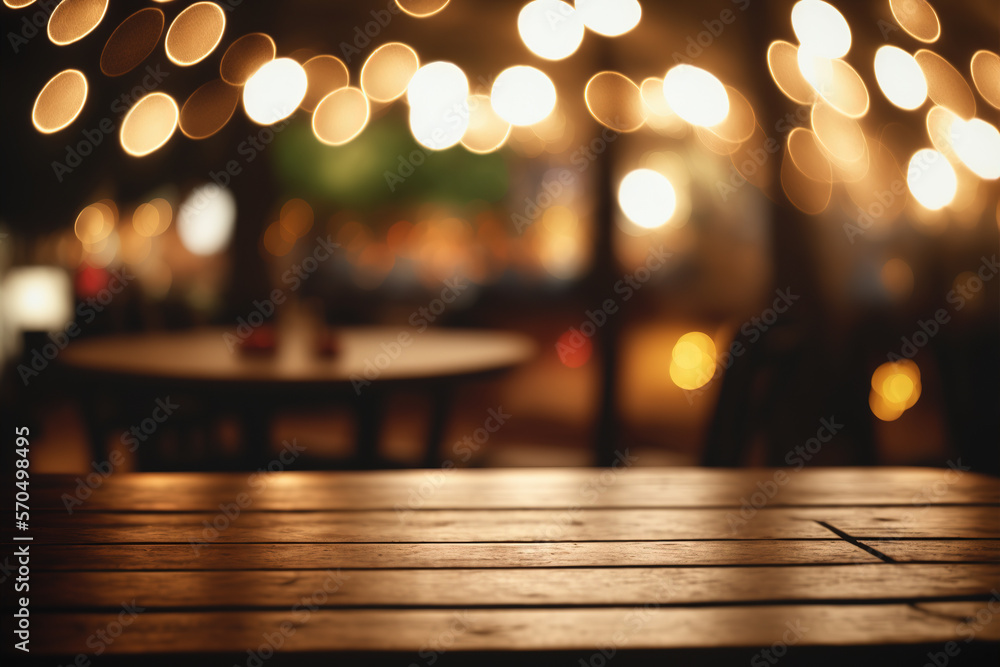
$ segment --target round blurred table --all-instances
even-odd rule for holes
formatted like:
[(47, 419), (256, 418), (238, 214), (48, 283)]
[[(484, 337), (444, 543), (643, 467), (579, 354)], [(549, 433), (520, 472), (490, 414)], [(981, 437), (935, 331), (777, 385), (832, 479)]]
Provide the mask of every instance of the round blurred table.
[[(385, 396), (388, 390), (412, 385), (429, 391), (433, 399), (425, 462), (434, 465), (444, 432), (451, 398), (458, 383), (495, 374), (529, 361), (537, 348), (532, 340), (520, 334), (488, 330), (429, 328), (423, 331), (394, 327), (349, 327), (333, 329), (340, 350), (332, 356), (319, 356), (314, 350), (314, 331), (302, 327), (278, 330), (278, 343), (272, 352), (241, 353), (234, 344), (233, 328), (205, 328), (180, 332), (163, 332), (103, 337), (74, 342), (61, 353), (59, 362), (77, 378), (91, 384), (82, 398), (93, 398), (96, 392), (109, 393), (126, 401), (131, 396), (173, 391), (197, 395), (215, 403), (236, 406), (243, 416), (245, 446), (251, 456), (260, 460), (268, 453), (271, 406), (345, 400), (355, 403), (358, 416), (358, 456), (363, 467), (372, 467), (376, 461)], [(88, 426), (96, 455), (102, 455), (109, 429), (93, 422)], [(89, 418), (95, 418), (94, 410), (87, 409)]]

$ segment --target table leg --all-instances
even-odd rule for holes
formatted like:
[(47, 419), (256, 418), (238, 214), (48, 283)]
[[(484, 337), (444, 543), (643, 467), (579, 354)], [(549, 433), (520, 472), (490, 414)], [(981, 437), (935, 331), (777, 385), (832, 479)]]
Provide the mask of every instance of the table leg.
[(381, 439), (382, 425), (385, 409), (385, 397), (382, 391), (374, 387), (368, 387), (366, 392), (359, 398), (357, 410), (357, 461), (361, 468), (368, 469), (377, 468), (379, 459), (378, 454), (379, 443)]
[(455, 392), (455, 387), (453, 383), (444, 383), (438, 387), (432, 398), (432, 407), (425, 448), (424, 466), (429, 469), (441, 466), (441, 446), (443, 442)]

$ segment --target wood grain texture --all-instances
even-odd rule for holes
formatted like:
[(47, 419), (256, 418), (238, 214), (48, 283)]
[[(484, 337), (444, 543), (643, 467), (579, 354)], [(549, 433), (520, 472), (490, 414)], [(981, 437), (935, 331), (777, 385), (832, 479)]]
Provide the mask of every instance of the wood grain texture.
[(806, 600), (859, 600), (906, 601), (934, 598), (976, 596), (988, 598), (992, 589), (1000, 585), (1000, 565), (893, 565), (881, 564), (801, 567), (600, 568), (552, 569), (534, 568), (288, 571), (182, 572), (59, 572), (36, 578), (33, 591), (34, 608), (80, 609), (119, 608), (124, 600), (135, 599), (141, 607), (162, 608), (236, 607), (249, 609), (290, 607), (305, 601), (326, 607), (503, 607), (639, 605), (653, 601), (661, 605), (720, 604), (755, 602), (796, 602)]
[[(296, 610), (257, 612), (140, 613), (108, 648), (108, 654), (203, 652), (230, 650), (239, 652), (265, 645), (265, 636), (279, 636), (282, 651), (413, 651), (445, 647), (450, 651), (487, 650), (596, 650), (613, 646), (622, 649), (767, 646), (797, 636), (797, 644), (826, 646), (902, 644), (919, 640), (928, 644), (965, 639), (960, 633), (964, 617), (972, 617), (986, 605), (980, 602), (922, 604), (919, 609), (903, 604), (816, 606), (800, 605), (706, 608), (644, 608), (509, 610)], [(118, 620), (118, 614), (108, 613), (49, 614), (35, 631), (34, 639), (52, 654), (88, 653), (87, 639)], [(1000, 622), (983, 626), (975, 636), (981, 641), (1000, 641)]]
[(761, 487), (775, 489), (766, 502), (767, 507), (816, 506), (899, 505), (913, 507), (948, 504), (1000, 504), (1000, 483), (995, 479), (971, 473), (948, 470), (887, 468), (860, 471), (856, 469), (784, 470), (787, 482), (770, 487), (778, 472), (770, 469), (708, 470), (693, 468), (631, 468), (618, 470), (580, 469), (370, 471), (366, 472), (283, 472), (280, 476), (264, 473), (150, 473), (139, 476), (117, 474), (100, 481), (96, 489), (81, 486), (76, 475), (46, 475), (33, 491), (33, 508), (66, 510), (67, 502), (71, 510), (199, 511), (214, 510), (244, 494), (252, 501), (249, 510), (471, 509), (640, 508), (720, 507), (736, 508), (759, 505)]
[(612, 509), (423, 511), (405, 515), (389, 511), (274, 513), (244, 512), (230, 518), (221, 513), (36, 513), (33, 530), (37, 539), (51, 543), (320, 543), (343, 542), (521, 542), (758, 539), (828, 539), (832, 533), (817, 522), (825, 521), (857, 538), (885, 537), (936, 538), (1000, 538), (1000, 514), (992, 507), (937, 506), (922, 508), (918, 516), (907, 508), (764, 508), (744, 520), (732, 511), (718, 509), (661, 510), (643, 509), (625, 511)]
[(881, 562), (878, 558), (842, 540), (780, 541), (756, 541), (524, 543), (404, 544), (209, 544), (196, 551), (189, 545), (49, 545), (33, 554), (33, 568), (37, 570), (143, 570), (259, 569), (398, 568), (608, 567), (818, 564)]
[(936, 561), (952, 561), (994, 563), (1000, 563), (1000, 540), (945, 540), (937, 541), (882, 539), (868, 539), (863, 542), (897, 561), (903, 562)]

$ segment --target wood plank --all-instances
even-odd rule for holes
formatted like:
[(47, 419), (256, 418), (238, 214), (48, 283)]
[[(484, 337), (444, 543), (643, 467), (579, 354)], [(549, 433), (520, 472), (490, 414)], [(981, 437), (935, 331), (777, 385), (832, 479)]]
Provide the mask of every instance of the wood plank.
[(826, 468), (822, 469), (785, 470), (786, 484), (773, 484), (777, 473), (774, 469), (706, 470), (691, 468), (634, 468), (618, 470), (579, 469), (374, 471), (370, 472), (283, 472), (280, 476), (264, 473), (119, 473), (102, 478), (94, 473), (88, 484), (71, 475), (46, 475), (33, 482), (33, 507), (37, 509), (173, 511), (205, 511), (232, 502), (243, 492), (252, 500), (254, 510), (452, 509), (606, 507), (741, 507), (745, 501), (755, 504), (754, 494), (772, 489), (767, 506), (1000, 504), (1000, 480), (971, 473), (948, 470), (897, 468), (863, 470)]
[(880, 563), (868, 565), (699, 568), (462, 569), (137, 572), (52, 572), (32, 580), (33, 609), (115, 609), (128, 599), (148, 609), (237, 607), (242, 609), (291, 607), (299, 603), (327, 607), (415, 607), (564, 606), (641, 605), (652, 601), (661, 605), (718, 604), (820, 600), (860, 601), (864, 600), (907, 601), (975, 596), (989, 597), (991, 589), (1000, 586), (1000, 564), (905, 565)]
[(1000, 562), (1000, 540), (937, 540), (933, 541), (884, 539), (882, 540), (864, 540), (864, 544), (870, 546), (897, 561), (904, 562), (914, 562), (951, 561), (993, 563)]
[[(984, 602), (924, 604), (917, 608), (899, 604), (857, 605), (783, 605), (744, 607), (505, 610), (343, 610), (243, 612), (139, 613), (107, 649), (108, 654), (134, 654), (231, 651), (240, 653), (265, 644), (265, 635), (280, 634), (282, 652), (325, 651), (418, 651), (443, 647), (450, 651), (489, 650), (570, 650), (746, 647), (766, 647), (789, 638), (790, 628), (796, 628), (798, 645), (832, 646), (964, 642), (963, 619), (987, 608)], [(52, 656), (91, 652), (87, 640), (120, 620), (118, 613), (33, 614), (32, 650)], [(977, 641), (1000, 641), (1000, 622), (983, 625), (974, 636)]]
[[(993, 507), (933, 506), (914, 512), (909, 508), (764, 508), (741, 520), (733, 511), (709, 509), (666, 510), (642, 509), (627, 511), (604, 509), (557, 510), (522, 510), (418, 511), (405, 516), (388, 511), (273, 513), (245, 511), (231, 519), (220, 513), (80, 513), (72, 515), (56, 512), (33, 514), (33, 532), (37, 541), (66, 544), (89, 543), (307, 543), (352, 542), (512, 542), (761, 539), (828, 539), (832, 533), (817, 522), (825, 521), (859, 539), (894, 537), (927, 538), (1000, 538), (1000, 515)], [(221, 533), (212, 527), (214, 522), (223, 528)]]
[(208, 544), (197, 552), (188, 545), (45, 545), (32, 552), (32, 570), (138, 570), (391, 568), (599, 567), (603, 566), (762, 565), (881, 562), (878, 558), (842, 540), (786, 541), (753, 541), (527, 543), (425, 544), (295, 544), (273, 545), (251, 544)]

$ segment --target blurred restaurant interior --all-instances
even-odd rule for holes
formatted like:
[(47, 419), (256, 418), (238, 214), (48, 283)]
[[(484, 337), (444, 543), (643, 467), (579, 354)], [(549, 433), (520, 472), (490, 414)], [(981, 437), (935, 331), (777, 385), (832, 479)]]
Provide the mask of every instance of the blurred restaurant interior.
[(294, 450), (290, 469), (608, 465), (620, 456), (640, 466), (927, 465), (1000, 473), (1000, 188), (1000, 10), (995, 0), (850, 2), (717, 0), (699, 2), (422, 0), (120, 3), (97, 0), (3, 0), (2, 125), (7, 131), (0, 224), (0, 385), (4, 417), (32, 425), (32, 471), (81, 474), (110, 459), (120, 470), (241, 470)]

